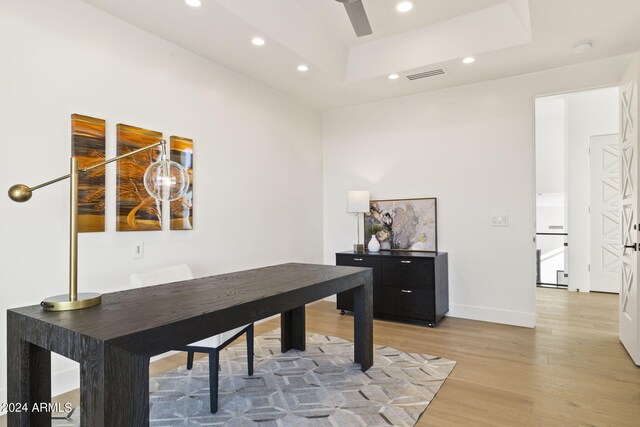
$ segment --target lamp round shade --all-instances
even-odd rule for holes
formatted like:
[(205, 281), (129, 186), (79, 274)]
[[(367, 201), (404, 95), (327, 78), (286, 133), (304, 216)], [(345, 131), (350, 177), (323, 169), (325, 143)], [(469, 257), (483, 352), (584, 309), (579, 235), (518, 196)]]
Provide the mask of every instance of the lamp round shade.
[(189, 187), (189, 177), (188, 173), (184, 167), (176, 162), (163, 158), (163, 159), (150, 165), (144, 175), (144, 185), (148, 193), (157, 200), (169, 201), (177, 200), (185, 195)]
[(369, 191), (348, 191), (348, 208), (347, 212), (352, 213), (360, 213), (369, 212), (370, 209), (369, 204)]

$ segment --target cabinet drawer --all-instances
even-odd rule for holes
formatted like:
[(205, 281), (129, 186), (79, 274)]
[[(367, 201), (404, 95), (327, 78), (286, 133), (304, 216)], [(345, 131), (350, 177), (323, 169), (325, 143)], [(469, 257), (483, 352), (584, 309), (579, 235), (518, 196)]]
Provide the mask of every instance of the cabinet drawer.
[(381, 284), (380, 259), (377, 257), (365, 256), (358, 254), (336, 254), (336, 265), (347, 266), (368, 267), (373, 269), (373, 283), (375, 287)]
[[(380, 284), (380, 259), (375, 257), (366, 256), (355, 253), (353, 254), (336, 254), (336, 265), (347, 266), (351, 266), (371, 268), (373, 269), (374, 301), (374, 314), (379, 314), (382, 310), (381, 292), (378, 285)], [(337, 294), (337, 308), (341, 310), (352, 311), (354, 310), (353, 303), (353, 298), (354, 290), (350, 290)]]
[(379, 260), (371, 257), (364, 256), (357, 254), (338, 254), (336, 257), (336, 265), (353, 266), (370, 267), (372, 268), (379, 265)]
[(391, 257), (382, 259), (382, 271), (381, 284), (388, 287), (433, 289), (434, 285), (434, 264), (432, 259), (419, 259), (408, 257)]
[(387, 315), (420, 320), (433, 321), (435, 318), (435, 314), (433, 302), (433, 294), (424, 289), (406, 289), (391, 287), (382, 287), (382, 296), (383, 312)]

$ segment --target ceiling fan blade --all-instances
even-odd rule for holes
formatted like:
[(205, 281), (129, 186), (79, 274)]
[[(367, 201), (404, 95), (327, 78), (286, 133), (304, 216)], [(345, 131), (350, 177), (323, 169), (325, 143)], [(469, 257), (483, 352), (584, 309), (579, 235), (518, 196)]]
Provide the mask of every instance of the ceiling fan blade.
[(372, 34), (372, 31), (362, 0), (358, 0), (354, 1), (350, 1), (344, 2), (344, 6), (354, 29), (357, 37), (360, 37)]

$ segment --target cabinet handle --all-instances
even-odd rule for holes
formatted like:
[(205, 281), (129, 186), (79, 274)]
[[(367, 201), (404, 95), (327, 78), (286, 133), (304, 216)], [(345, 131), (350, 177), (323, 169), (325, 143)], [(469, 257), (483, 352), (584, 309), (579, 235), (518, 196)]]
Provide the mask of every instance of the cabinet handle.
[(401, 260), (401, 263), (407, 264), (411, 264), (411, 261), (407, 260)]
[(354, 261), (361, 261), (364, 259), (360, 258), (354, 258)]
[(404, 293), (412, 293), (412, 290), (408, 290), (402, 289), (401, 292)]

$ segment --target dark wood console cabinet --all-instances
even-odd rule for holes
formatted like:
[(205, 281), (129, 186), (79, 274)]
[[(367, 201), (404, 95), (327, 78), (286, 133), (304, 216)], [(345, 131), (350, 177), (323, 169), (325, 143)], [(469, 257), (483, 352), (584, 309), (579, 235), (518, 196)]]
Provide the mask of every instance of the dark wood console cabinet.
[[(349, 251), (336, 253), (336, 265), (368, 267), (373, 269), (373, 277), (374, 317), (378, 318), (423, 323), (433, 327), (449, 311), (448, 294), (448, 257), (446, 252), (401, 252), (381, 251), (377, 253), (356, 253)], [(342, 312), (353, 311), (353, 299), (352, 290), (337, 294), (337, 309)]]

